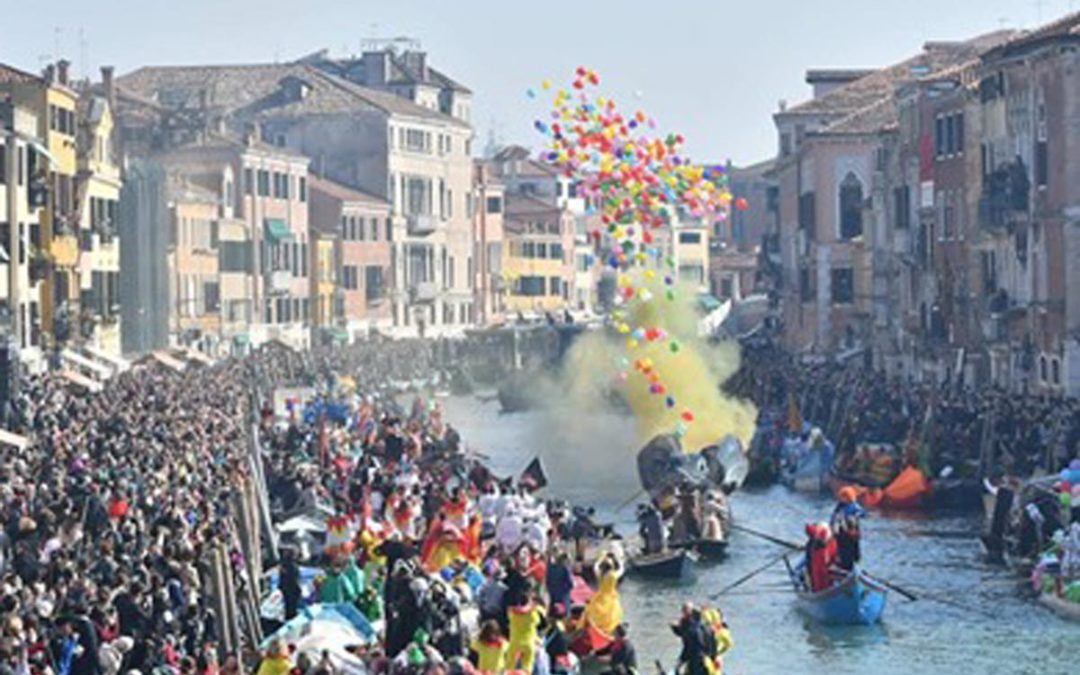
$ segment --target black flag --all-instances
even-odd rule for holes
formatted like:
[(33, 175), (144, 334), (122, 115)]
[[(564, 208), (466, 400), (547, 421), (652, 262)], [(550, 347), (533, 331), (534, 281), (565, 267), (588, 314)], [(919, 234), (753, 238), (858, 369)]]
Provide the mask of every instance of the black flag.
[(545, 487), (549, 484), (539, 457), (535, 457), (522, 473), (519, 479), (519, 485), (520, 485), (531, 491), (536, 491)]

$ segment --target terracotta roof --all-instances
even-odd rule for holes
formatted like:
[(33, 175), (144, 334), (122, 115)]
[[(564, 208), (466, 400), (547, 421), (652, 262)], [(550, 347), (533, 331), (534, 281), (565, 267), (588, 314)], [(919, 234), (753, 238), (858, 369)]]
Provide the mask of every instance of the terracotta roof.
[[(207, 105), (223, 109), (227, 113), (249, 116), (351, 113), (377, 110), (391, 114), (421, 118), (457, 126), (468, 126), (462, 122), (440, 112), (419, 105), (400, 97), (360, 86), (307, 64), (261, 64), (241, 65), (144, 67), (121, 77), (118, 82), (142, 96), (151, 98), (161, 105), (172, 108), (198, 108), (204, 91)], [(288, 78), (295, 78), (310, 87), (304, 97), (290, 101), (281, 85)]]
[(1080, 12), (1074, 12), (1029, 31), (1016, 31), (1009, 39), (989, 50), (985, 57), (992, 58), (1007, 54), (1013, 51), (1037, 44), (1044, 40), (1063, 37), (1080, 38)]
[(345, 202), (361, 203), (368, 205), (389, 208), (389, 202), (377, 196), (363, 191), (328, 179), (315, 176), (310, 176), (308, 181), (309, 189), (319, 191)]
[(810, 100), (788, 109), (782, 114), (827, 114), (847, 116), (872, 106), (883, 98), (891, 97), (895, 87), (906, 81), (917, 80), (933, 73), (977, 57), (986, 51), (1004, 42), (1014, 35), (1013, 31), (996, 31), (966, 41), (956, 42), (928, 42), (923, 51), (912, 57), (893, 65), (873, 72), (819, 98)]
[(894, 97), (890, 95), (882, 98), (861, 109), (854, 112), (828, 125), (813, 134), (848, 134), (853, 135), (873, 133), (891, 128), (896, 126), (898, 114)]
[(45, 81), (40, 77), (13, 67), (9, 65), (0, 63), (0, 84), (19, 84), (32, 83), (41, 84)]

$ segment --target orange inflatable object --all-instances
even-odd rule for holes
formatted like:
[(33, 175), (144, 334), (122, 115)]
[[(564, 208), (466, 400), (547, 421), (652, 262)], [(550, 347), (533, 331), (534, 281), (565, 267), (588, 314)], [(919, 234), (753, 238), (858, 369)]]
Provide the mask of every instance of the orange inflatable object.
[(932, 484), (920, 470), (912, 466), (908, 466), (902, 470), (898, 476), (883, 489), (873, 488), (868, 488), (861, 486), (837, 486), (835, 491), (839, 497), (839, 491), (845, 487), (853, 487), (857, 492), (859, 502), (864, 506), (872, 508), (876, 507), (885, 508), (903, 509), (920, 507), (924, 499), (932, 492)]

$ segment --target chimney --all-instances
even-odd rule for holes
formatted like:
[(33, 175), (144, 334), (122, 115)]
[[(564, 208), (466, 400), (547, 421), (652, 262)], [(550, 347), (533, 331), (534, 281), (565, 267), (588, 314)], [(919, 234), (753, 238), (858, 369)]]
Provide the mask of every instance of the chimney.
[(249, 122), (246, 127), (244, 139), (244, 142), (247, 147), (253, 147), (260, 139), (261, 130), (258, 122)]
[(403, 56), (407, 67), (415, 73), (422, 82), (428, 80), (428, 71), (426, 61), (426, 53), (421, 51), (407, 51)]
[(58, 60), (56, 65), (57, 79), (59, 83), (64, 86), (69, 86), (69, 70), (70, 62), (65, 59)]
[(115, 113), (115, 100), (114, 77), (114, 66), (101, 66), (100, 70), (101, 74), (102, 86), (105, 97), (111, 110)]
[(387, 50), (372, 52), (365, 52), (362, 56), (364, 67), (364, 85), (371, 87), (379, 87), (384, 85), (389, 81), (390, 59), (390, 54)]
[(53, 64), (49, 64), (44, 68), (43, 73), (43, 77), (47, 84), (54, 84), (56, 79), (55, 72), (55, 67)]

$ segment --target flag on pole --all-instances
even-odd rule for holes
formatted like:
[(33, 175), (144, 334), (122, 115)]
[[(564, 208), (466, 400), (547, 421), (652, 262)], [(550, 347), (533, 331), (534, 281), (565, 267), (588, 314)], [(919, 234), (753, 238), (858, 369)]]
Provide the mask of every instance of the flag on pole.
[(525, 469), (522, 473), (518, 481), (520, 485), (531, 491), (536, 491), (548, 486), (548, 481), (539, 457), (535, 457)]

